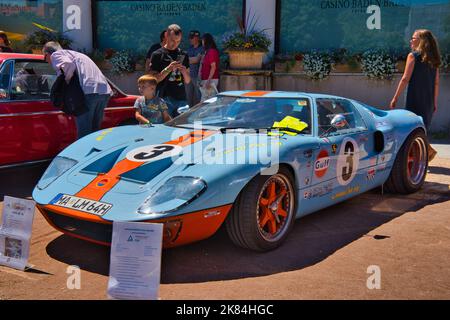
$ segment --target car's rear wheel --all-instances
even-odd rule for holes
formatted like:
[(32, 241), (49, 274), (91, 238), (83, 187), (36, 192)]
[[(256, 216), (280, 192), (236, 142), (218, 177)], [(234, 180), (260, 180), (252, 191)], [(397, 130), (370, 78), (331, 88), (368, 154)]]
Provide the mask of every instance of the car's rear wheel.
[(266, 251), (274, 249), (280, 245), (286, 238), (293, 224), (295, 216), (295, 190), (292, 175), (288, 169), (281, 167), (277, 174), (269, 176), (259, 175), (249, 182), (239, 195), (227, 219), (226, 224), (227, 231), (232, 241), (237, 245), (246, 248), (258, 251)]
[(395, 193), (408, 194), (418, 191), (424, 183), (428, 166), (428, 142), (425, 133), (421, 130), (416, 130), (408, 137), (397, 155), (390, 175), (385, 185), (387, 191)]

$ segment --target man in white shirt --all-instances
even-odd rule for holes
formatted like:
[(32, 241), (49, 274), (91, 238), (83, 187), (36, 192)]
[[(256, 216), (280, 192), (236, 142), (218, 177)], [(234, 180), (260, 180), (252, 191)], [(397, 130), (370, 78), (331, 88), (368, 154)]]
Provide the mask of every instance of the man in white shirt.
[(76, 117), (76, 121), (78, 134), (78, 139), (88, 134), (99, 130), (103, 117), (104, 110), (108, 103), (109, 99), (112, 94), (112, 90), (105, 77), (95, 63), (87, 56), (81, 53), (75, 51), (62, 49), (59, 43), (55, 42), (49, 42), (44, 45), (42, 51), (46, 60), (55, 70), (59, 76), (63, 70), (66, 82), (68, 83), (76, 71), (83, 91), (88, 112)]

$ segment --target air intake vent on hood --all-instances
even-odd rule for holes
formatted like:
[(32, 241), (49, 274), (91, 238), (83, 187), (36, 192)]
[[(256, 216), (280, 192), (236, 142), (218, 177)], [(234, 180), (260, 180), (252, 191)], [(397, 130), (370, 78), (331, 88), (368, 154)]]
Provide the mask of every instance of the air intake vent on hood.
[(157, 161), (148, 163), (120, 175), (120, 177), (124, 179), (129, 180), (140, 183), (147, 183), (159, 174), (170, 167), (173, 163), (173, 160), (170, 158), (166, 158)]
[(119, 149), (108, 154), (104, 156), (90, 164), (86, 167), (81, 170), (82, 173), (87, 173), (94, 174), (105, 173), (109, 172), (117, 161), (117, 160), (125, 149), (126, 147)]

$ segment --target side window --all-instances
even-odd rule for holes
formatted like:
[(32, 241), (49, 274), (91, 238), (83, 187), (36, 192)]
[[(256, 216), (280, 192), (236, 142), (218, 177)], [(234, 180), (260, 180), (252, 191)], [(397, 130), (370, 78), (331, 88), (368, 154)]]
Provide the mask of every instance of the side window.
[(49, 99), (50, 95), (50, 90), (56, 78), (56, 72), (52, 69), (50, 65), (45, 62), (35, 61), (17, 61), (14, 66), (14, 72), (11, 90), (11, 100), (36, 100)]
[[(339, 134), (363, 130), (367, 129), (359, 113), (353, 105), (348, 100), (342, 99), (322, 99), (316, 99), (317, 108), (319, 131), (319, 136), (327, 132), (335, 132)], [(341, 115), (345, 117), (346, 125), (341, 128), (334, 128), (331, 126), (331, 122), (336, 115)]]
[(277, 113), (275, 121), (280, 121), (286, 117), (286, 116), (290, 116), (298, 119), (306, 123), (309, 126), (303, 130), (303, 133), (310, 134), (311, 132), (311, 113), (310, 104), (308, 99), (304, 98), (305, 99), (279, 99), (277, 106)]
[(11, 73), (11, 69), (12, 62), (11, 62), (6, 61), (2, 66), (0, 70), (0, 100), (8, 99), (9, 97), (9, 88)]

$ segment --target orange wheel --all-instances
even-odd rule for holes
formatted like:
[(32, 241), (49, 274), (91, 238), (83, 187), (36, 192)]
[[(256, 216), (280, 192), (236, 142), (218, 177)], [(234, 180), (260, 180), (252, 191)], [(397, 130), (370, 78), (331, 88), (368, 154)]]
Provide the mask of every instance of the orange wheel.
[(398, 152), (389, 177), (385, 184), (386, 190), (393, 193), (409, 194), (418, 191), (424, 183), (426, 176), (428, 165), (428, 142), (425, 133), (421, 130), (416, 130), (410, 134), (410, 135), (405, 141)]
[(282, 237), (286, 229), (289, 225), (290, 218), (292, 217), (293, 203), (292, 205), (293, 193), (291, 184), (287, 177), (280, 174), (276, 174), (268, 179), (262, 188), (258, 199), (257, 218), (258, 228), (261, 235), (264, 238), (268, 241), (275, 241)]
[(278, 247), (287, 236), (293, 224), (295, 216), (295, 190), (292, 175), (288, 169), (281, 167), (278, 173), (270, 176), (266, 176), (260, 175), (256, 177), (243, 189), (235, 203), (226, 221), (227, 230), (233, 242), (239, 246), (259, 251), (266, 251)]

